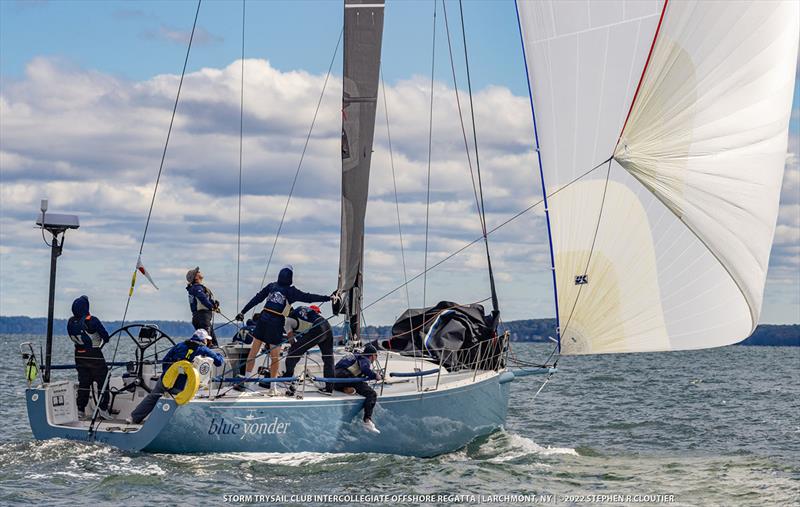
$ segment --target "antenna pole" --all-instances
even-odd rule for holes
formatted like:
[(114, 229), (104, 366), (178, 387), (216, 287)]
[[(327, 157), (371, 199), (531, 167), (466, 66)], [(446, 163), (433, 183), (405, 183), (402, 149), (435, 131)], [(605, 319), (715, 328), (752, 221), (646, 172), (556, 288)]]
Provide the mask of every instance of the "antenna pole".
[(63, 235), (61, 242), (59, 242), (57, 233), (53, 233), (52, 243), (50, 244), (51, 248), (50, 276), (49, 281), (49, 295), (46, 342), (45, 357), (45, 367), (43, 375), (43, 379), (44, 383), (49, 383), (50, 379), (52, 350), (54, 319), (54, 309), (55, 289), (57, 262), (57, 258), (62, 254), (63, 240)]

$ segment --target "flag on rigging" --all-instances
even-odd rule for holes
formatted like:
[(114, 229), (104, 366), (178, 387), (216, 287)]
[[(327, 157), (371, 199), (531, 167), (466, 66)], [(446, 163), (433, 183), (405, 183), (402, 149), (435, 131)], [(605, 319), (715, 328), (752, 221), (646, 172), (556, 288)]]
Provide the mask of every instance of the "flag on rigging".
[[(157, 291), (159, 288), (154, 282), (152, 278), (149, 273), (143, 265), (141, 261), (141, 256), (138, 256), (137, 262), (136, 271), (141, 272), (148, 280), (153, 286)], [(135, 283), (135, 279), (136, 273), (134, 273), (133, 283)]]

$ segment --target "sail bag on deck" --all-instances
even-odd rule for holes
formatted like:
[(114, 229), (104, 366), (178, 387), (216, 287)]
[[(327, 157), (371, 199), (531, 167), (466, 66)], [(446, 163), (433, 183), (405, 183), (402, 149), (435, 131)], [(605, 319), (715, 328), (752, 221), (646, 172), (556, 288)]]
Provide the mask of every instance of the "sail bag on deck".
[(392, 326), (390, 339), (377, 342), (379, 348), (410, 354), (416, 352), (433, 358), (450, 370), (477, 367), (484, 369), (493, 369), (498, 367), (503, 357), (503, 345), (496, 335), (496, 324), (492, 316), (485, 315), (483, 306), (479, 304), (459, 305), (453, 302), (443, 301), (432, 307), (406, 310)]

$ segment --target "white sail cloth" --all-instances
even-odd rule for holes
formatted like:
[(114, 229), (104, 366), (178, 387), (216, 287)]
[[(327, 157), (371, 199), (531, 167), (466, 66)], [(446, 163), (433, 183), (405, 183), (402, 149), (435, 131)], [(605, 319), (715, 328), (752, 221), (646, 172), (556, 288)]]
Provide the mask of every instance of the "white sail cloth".
[(549, 201), (555, 258), (562, 354), (669, 350), (710, 347), (733, 343), (747, 337), (757, 324), (778, 208), (794, 82), (800, 19), (800, 4), (793, 2), (579, 2), (519, 2), (518, 9), (537, 125), (544, 181), (550, 195), (610, 157), (614, 159), (555, 194)]

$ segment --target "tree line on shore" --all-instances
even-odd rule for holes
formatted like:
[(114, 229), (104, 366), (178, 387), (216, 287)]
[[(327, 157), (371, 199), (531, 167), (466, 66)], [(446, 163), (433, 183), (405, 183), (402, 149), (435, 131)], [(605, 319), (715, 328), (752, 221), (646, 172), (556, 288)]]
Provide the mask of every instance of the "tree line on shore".
[[(758, 326), (754, 333), (739, 344), (743, 345), (766, 346), (800, 346), (800, 324), (780, 325), (763, 324)], [(501, 331), (509, 330), (513, 342), (545, 342), (555, 335), (555, 319), (532, 319), (503, 322)], [(0, 334), (13, 334), (42, 335), (46, 333), (46, 319), (41, 317), (11, 316), (0, 316)], [(156, 325), (167, 334), (174, 337), (185, 337), (191, 335), (193, 328), (189, 322), (177, 321), (159, 321), (147, 322)], [(388, 338), (391, 334), (391, 326), (367, 326), (361, 330), (363, 335), (367, 340)], [(222, 326), (222, 322), (216, 330), (220, 337), (234, 334), (235, 330), (232, 324)], [(62, 335), (66, 327), (66, 319), (55, 319), (54, 324), (55, 334)], [(108, 331), (116, 330), (122, 323), (118, 321), (105, 322)]]

